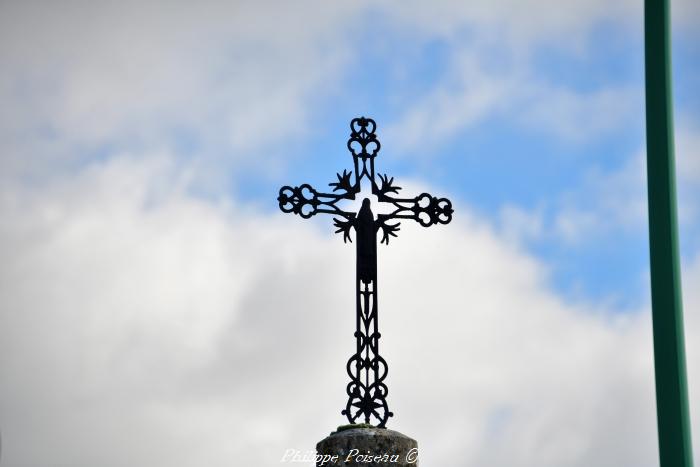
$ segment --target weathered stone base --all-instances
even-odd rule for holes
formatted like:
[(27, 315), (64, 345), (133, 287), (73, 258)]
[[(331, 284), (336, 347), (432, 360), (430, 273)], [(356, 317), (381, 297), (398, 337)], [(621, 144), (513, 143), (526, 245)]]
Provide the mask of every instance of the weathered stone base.
[(418, 453), (416, 441), (396, 431), (364, 425), (348, 425), (341, 427), (335, 432), (317, 444), (317, 467), (355, 466), (370, 467), (418, 467)]

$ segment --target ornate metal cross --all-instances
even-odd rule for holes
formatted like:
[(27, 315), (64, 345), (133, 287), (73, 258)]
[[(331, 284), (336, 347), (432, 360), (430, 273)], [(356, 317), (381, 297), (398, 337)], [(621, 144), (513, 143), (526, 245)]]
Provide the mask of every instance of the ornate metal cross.
[[(453, 211), (451, 203), (447, 198), (436, 198), (425, 192), (414, 198), (401, 198), (396, 196), (401, 188), (394, 185), (394, 179), (388, 176), (375, 173), (374, 160), (381, 146), (375, 134), (376, 124), (372, 119), (362, 117), (351, 120), (351, 133), (347, 146), (353, 157), (354, 171), (337, 173), (337, 181), (329, 184), (333, 188), (332, 193), (319, 192), (307, 183), (296, 187), (285, 186), (280, 189), (278, 199), (280, 208), (283, 212), (297, 214), (304, 218), (309, 218), (319, 213), (333, 214), (336, 233), (343, 233), (344, 242), (351, 241), (351, 230), (355, 230), (356, 244), (356, 350), (345, 366), (351, 380), (346, 389), (348, 400), (343, 413), (351, 424), (362, 416), (367, 424), (372, 417), (377, 418), (379, 427), (385, 427), (387, 419), (394, 414), (389, 411), (386, 399), (388, 391), (385, 381), (389, 367), (379, 353), (379, 345), (377, 283), (377, 232), (382, 231), (381, 242), (388, 244), (390, 237), (396, 237), (400, 222), (390, 223), (396, 219), (413, 219), (426, 228), (437, 223), (446, 224), (451, 221)], [(379, 202), (390, 204), (393, 208), (392, 213), (373, 215), (368, 197), (364, 199), (358, 213), (340, 210), (338, 203), (343, 200), (353, 200), (361, 190), (362, 179), (367, 179), (371, 186), (372, 194), (376, 196)]]

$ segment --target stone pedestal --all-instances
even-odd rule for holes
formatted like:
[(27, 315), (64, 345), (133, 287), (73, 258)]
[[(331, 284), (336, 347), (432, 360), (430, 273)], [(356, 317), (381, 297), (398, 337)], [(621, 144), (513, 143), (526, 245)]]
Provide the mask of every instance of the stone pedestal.
[(418, 467), (418, 456), (417, 441), (393, 430), (363, 425), (348, 425), (341, 427), (335, 432), (317, 444), (316, 448), (317, 454), (316, 467), (358, 466), (367, 467)]

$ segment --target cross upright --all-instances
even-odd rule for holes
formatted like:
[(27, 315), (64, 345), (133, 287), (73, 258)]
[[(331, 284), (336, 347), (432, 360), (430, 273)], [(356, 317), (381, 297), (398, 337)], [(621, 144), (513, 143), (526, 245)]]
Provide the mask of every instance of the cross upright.
[[(388, 244), (391, 236), (396, 237), (400, 223), (396, 219), (413, 219), (426, 228), (437, 223), (446, 224), (451, 221), (453, 211), (451, 202), (445, 198), (437, 198), (425, 192), (413, 198), (402, 198), (397, 196), (400, 189), (388, 175), (375, 174), (374, 160), (381, 147), (375, 133), (377, 124), (372, 119), (361, 117), (352, 120), (350, 124), (351, 133), (347, 146), (353, 157), (354, 171), (337, 173), (337, 181), (329, 184), (333, 188), (332, 193), (319, 192), (307, 183), (296, 187), (285, 186), (280, 189), (278, 199), (280, 209), (286, 213), (293, 213), (307, 219), (319, 213), (333, 214), (336, 233), (342, 233), (345, 242), (352, 241), (351, 232), (355, 231), (356, 249), (356, 350), (347, 362), (346, 369), (351, 380), (346, 389), (348, 400), (343, 413), (352, 425), (362, 416), (367, 424), (373, 416), (378, 422), (378, 427), (385, 427), (388, 418), (393, 416), (386, 401), (388, 390), (385, 380), (388, 372), (388, 365), (379, 353), (378, 306), (377, 283), (377, 234), (381, 231), (381, 242)], [(357, 213), (343, 210), (337, 204), (343, 200), (353, 200), (361, 191), (361, 182), (366, 179), (371, 185), (371, 191), (380, 203), (387, 203), (393, 211), (387, 214), (374, 215), (368, 198), (363, 199), (361, 207)]]

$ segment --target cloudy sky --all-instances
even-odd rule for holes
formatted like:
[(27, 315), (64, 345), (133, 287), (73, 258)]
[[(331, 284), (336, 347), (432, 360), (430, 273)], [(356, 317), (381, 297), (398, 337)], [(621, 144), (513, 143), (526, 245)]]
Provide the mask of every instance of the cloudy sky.
[[(0, 8), (0, 428), (3, 467), (276, 466), (287, 449), (308, 450), (343, 421), (345, 362), (354, 348), (353, 248), (334, 235), (330, 218), (306, 220), (279, 212), (276, 199), (280, 185), (309, 182), (321, 188), (352, 163), (345, 146), (353, 116), (375, 117), (382, 149), (376, 165), (412, 193), (427, 191), (452, 198), (456, 211), (452, 224), (425, 229), (405, 222), (398, 238), (380, 249), (382, 353), (389, 363), (389, 404), (396, 415), (388, 425), (419, 440), (422, 465), (578, 467), (655, 466), (657, 457), (646, 217), (642, 1), (622, 0), (457, 2), (2, 2)], [(673, 2), (674, 86), (680, 225), (690, 392), (696, 453), (700, 452), (700, 146), (700, 10), (695, 0)]]

